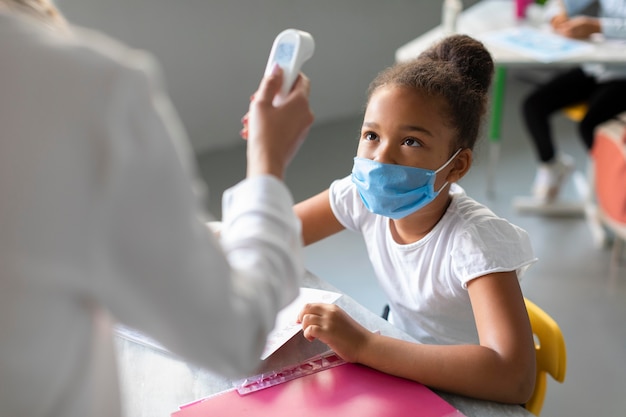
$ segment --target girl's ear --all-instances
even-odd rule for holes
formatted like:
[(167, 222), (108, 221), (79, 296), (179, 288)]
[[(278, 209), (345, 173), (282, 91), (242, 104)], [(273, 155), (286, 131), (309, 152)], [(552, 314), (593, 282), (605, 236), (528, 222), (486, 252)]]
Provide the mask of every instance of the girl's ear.
[(452, 162), (452, 168), (449, 172), (446, 180), (450, 183), (459, 181), (469, 170), (472, 164), (473, 160), (473, 153), (471, 149), (467, 148), (461, 150), (454, 160)]

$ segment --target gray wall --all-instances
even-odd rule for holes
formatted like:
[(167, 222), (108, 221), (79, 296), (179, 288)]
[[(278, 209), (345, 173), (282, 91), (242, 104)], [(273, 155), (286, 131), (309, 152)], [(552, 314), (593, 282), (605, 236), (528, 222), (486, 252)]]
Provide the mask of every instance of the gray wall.
[[(393, 0), (75, 0), (55, 0), (70, 20), (77, 24), (98, 29), (135, 47), (146, 49), (153, 53), (162, 65), (170, 95), (183, 121), (196, 152), (201, 153), (239, 143), (240, 118), (247, 110), (249, 97), (254, 91), (263, 72), (274, 37), (285, 28), (295, 27), (312, 33), (316, 41), (316, 54), (303, 68), (312, 81), (311, 104), (316, 115), (316, 125), (359, 114), (363, 104), (365, 88), (377, 72), (393, 62), (395, 49), (440, 23), (441, 1)], [(465, 0), (465, 6), (476, 2)]]

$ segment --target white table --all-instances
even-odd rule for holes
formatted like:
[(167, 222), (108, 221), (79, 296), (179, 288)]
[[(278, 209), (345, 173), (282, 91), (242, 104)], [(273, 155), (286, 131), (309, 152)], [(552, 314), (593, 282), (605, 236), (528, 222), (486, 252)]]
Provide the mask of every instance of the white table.
[[(521, 54), (492, 42), (484, 42), (498, 66), (514, 67), (559, 66), (572, 66), (584, 63), (626, 63), (626, 44), (619, 42), (606, 42), (599, 38), (587, 41), (595, 47), (585, 54), (574, 56), (558, 61), (546, 63), (538, 61), (528, 56)], [(524, 20), (518, 20), (515, 16), (515, 2), (511, 0), (482, 0), (462, 12), (459, 18), (457, 32), (470, 35), (479, 39), (490, 32), (513, 27), (532, 26), (531, 22)], [(400, 62), (409, 60), (415, 57), (437, 40), (445, 35), (440, 25), (402, 46), (396, 50), (395, 59)]]
[[(232, 388), (231, 381), (188, 364), (172, 355), (149, 346), (119, 337), (117, 341), (117, 346), (122, 384), (123, 404), (127, 415), (134, 417), (168, 416), (182, 405)], [(447, 401), (468, 417), (528, 417), (533, 415), (519, 405), (509, 405), (473, 399), (446, 393), (438, 393)], [(299, 333), (265, 361), (262, 371), (282, 369), (287, 366), (300, 363), (316, 355), (327, 351), (329, 347), (317, 341), (309, 344)], [(386, 335), (406, 340), (414, 340), (346, 295), (344, 295), (336, 302), (359, 322), (371, 330), (377, 330)], [(335, 287), (309, 273), (304, 282), (304, 287), (317, 288), (339, 292)]]

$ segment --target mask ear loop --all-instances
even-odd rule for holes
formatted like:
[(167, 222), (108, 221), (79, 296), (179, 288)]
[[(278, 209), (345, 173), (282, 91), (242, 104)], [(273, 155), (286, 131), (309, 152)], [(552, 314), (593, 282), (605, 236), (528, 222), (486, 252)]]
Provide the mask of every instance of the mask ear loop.
[[(451, 163), (452, 160), (461, 152), (462, 148), (459, 148), (442, 166), (435, 171), (435, 175), (436, 174), (442, 170)], [(440, 188), (436, 193), (439, 194), (449, 183), (447, 180)]]

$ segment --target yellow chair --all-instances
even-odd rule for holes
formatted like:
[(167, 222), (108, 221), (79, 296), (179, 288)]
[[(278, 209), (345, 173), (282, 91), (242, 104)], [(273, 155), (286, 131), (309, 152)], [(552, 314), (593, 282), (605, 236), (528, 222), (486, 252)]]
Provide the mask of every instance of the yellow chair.
[(571, 120), (575, 122), (580, 122), (585, 116), (588, 110), (588, 106), (586, 102), (581, 102), (566, 107), (561, 110), (565, 115), (567, 117)]
[(526, 306), (535, 340), (537, 371), (534, 391), (529, 401), (525, 404), (525, 408), (534, 415), (539, 416), (544, 402), (547, 385), (547, 378), (546, 374), (550, 374), (555, 380), (562, 383), (564, 381), (566, 370), (566, 348), (564, 339), (560, 329), (555, 320), (539, 307), (530, 300), (525, 299)]

